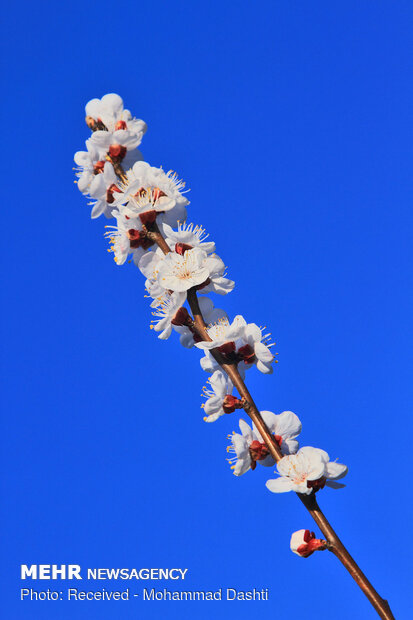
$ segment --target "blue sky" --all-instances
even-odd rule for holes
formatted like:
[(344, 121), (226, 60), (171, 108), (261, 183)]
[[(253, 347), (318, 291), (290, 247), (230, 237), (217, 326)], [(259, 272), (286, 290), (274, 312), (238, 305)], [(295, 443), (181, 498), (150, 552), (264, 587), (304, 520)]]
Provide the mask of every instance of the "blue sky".
[[(319, 446), (349, 466), (346, 490), (320, 492), (321, 506), (382, 596), (389, 598), (396, 618), (408, 618), (408, 572), (410, 568), (410, 488), (411, 352), (412, 65), (411, 34), (413, 10), (411, 2), (161, 2), (19, 3), (8, 7), (1, 38), (6, 76), (3, 98), (3, 160), (5, 199), (3, 203), (3, 306), (2, 558), (3, 616), (9, 620), (168, 618), (249, 618), (255, 613), (279, 618), (293, 612), (306, 619), (365, 620), (377, 616), (334, 556), (321, 552), (304, 561), (289, 552), (290, 532), (313, 525), (295, 495), (272, 496), (264, 487), (269, 472), (262, 467), (236, 480), (225, 462), (226, 435), (237, 427), (237, 413), (210, 425), (203, 424), (199, 395), (207, 377), (198, 364), (199, 353), (182, 349), (175, 339), (161, 343), (148, 328), (150, 314), (140, 273), (131, 265), (118, 268), (107, 253), (102, 220), (91, 222), (87, 205), (74, 184), (72, 153), (82, 148), (88, 132), (83, 120), (86, 101), (117, 91), (131, 110), (149, 124), (141, 149), (148, 162), (177, 170), (191, 189), (190, 219), (207, 227), (237, 286), (233, 293), (215, 304), (271, 329), (281, 359), (272, 378), (251, 370), (248, 383), (261, 409), (296, 412), (303, 422), (302, 444)], [(199, 603), (20, 602), (19, 564), (77, 563), (85, 567), (188, 567), (185, 589), (270, 588), (269, 602)], [(124, 582), (82, 582), (84, 588), (125, 587)], [(33, 587), (60, 587), (56, 582), (36, 582)]]

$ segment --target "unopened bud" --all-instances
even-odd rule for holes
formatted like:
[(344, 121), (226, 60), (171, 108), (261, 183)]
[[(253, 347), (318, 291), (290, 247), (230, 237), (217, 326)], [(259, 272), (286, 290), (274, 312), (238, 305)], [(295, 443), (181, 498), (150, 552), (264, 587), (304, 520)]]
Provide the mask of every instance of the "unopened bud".
[(302, 557), (307, 557), (311, 555), (314, 551), (318, 550), (322, 550), (326, 549), (327, 545), (325, 540), (315, 538), (315, 533), (308, 530), (303, 529), (293, 533), (291, 537), (290, 543), (290, 547), (293, 552), (298, 555)]

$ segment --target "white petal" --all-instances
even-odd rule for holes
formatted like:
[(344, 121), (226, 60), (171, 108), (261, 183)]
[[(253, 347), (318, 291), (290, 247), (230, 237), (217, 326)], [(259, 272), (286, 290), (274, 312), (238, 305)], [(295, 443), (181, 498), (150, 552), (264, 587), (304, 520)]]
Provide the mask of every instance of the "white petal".
[(298, 436), (302, 429), (302, 425), (297, 415), (290, 411), (285, 411), (277, 416), (277, 421), (276, 428), (272, 431), (281, 436), (285, 439), (292, 439)]
[(262, 337), (262, 331), (256, 324), (252, 323), (246, 326), (245, 331), (245, 336), (248, 342), (253, 347), (253, 343), (260, 342)]
[(342, 478), (348, 473), (348, 469), (345, 465), (335, 462), (328, 462), (326, 466), (327, 476), (330, 479), (338, 479)]
[(291, 481), (287, 478), (283, 477), (278, 477), (280, 478), (268, 480), (266, 483), (266, 487), (272, 492), (275, 493), (279, 493), (288, 492), (294, 489)]
[(274, 358), (274, 357), (270, 350), (261, 342), (256, 342), (254, 349), (255, 354), (259, 360), (266, 364), (268, 364), (272, 362)]
[(262, 362), (259, 360), (258, 359), (256, 366), (257, 364), (257, 369), (264, 374), (271, 374), (273, 373), (273, 369), (272, 365), (267, 365)]
[(240, 419), (239, 422), (239, 426), (243, 436), (247, 440), (248, 444), (249, 445), (254, 439), (253, 432), (250, 426), (242, 419)]

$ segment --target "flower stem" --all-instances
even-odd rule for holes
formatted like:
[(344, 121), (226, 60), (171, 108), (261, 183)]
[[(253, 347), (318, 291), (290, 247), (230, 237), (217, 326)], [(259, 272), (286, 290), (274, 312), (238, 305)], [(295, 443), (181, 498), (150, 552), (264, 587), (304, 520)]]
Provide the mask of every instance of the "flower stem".
[[(341, 562), (362, 590), (379, 615), (384, 620), (395, 620), (387, 601), (382, 599), (345, 547), (318, 505), (315, 494), (313, 491), (311, 495), (296, 494), (305, 506), (323, 534), (327, 542), (327, 547)], [(223, 364), (218, 351), (212, 350), (212, 355), (228, 375), (241, 396), (245, 398), (247, 405), (244, 409), (256, 426), (274, 459), (278, 462), (283, 456), (279, 447), (260, 414), (235, 364)], [(188, 302), (194, 317), (195, 328), (199, 336), (205, 340), (212, 341), (206, 330), (206, 326), (199, 307), (196, 289), (190, 289), (187, 296)]]

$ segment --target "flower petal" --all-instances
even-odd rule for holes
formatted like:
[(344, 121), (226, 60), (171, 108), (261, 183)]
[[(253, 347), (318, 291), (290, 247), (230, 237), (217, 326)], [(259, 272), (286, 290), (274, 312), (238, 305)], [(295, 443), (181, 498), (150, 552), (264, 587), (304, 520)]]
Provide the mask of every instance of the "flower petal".
[(293, 490), (293, 485), (291, 481), (287, 478), (283, 477), (280, 477), (276, 479), (271, 479), (266, 482), (266, 486), (271, 492), (275, 493), (279, 493), (288, 492)]

